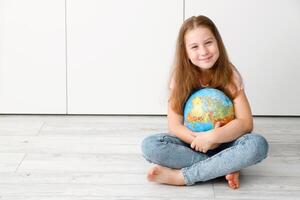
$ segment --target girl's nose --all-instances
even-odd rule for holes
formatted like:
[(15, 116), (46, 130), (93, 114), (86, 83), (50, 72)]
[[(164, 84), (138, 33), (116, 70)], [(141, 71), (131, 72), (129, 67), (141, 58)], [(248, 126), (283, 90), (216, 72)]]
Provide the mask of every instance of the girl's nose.
[(202, 57), (207, 55), (208, 54), (208, 50), (204, 47), (200, 47), (199, 50), (199, 56), (203, 56)]

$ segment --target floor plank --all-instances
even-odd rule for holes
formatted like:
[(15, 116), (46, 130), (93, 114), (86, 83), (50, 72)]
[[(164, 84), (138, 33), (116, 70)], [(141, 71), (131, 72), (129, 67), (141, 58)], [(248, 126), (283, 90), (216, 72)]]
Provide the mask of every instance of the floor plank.
[(244, 199), (251, 200), (256, 199), (260, 200), (261, 199), (277, 200), (288, 199), (294, 200), (299, 198), (300, 194), (300, 176), (294, 177), (287, 177), (269, 176), (269, 177), (253, 175), (249, 176), (245, 175), (242, 175), (240, 180), (241, 182), (241, 187), (237, 190), (229, 190), (224, 181), (220, 180), (215, 181), (214, 185), (215, 199), (217, 200), (226, 199), (230, 200), (239, 199), (237, 200)]
[(258, 117), (254, 118), (256, 132), (260, 133), (268, 139), (270, 145), (269, 156), (266, 160), (254, 166), (241, 170), (241, 187), (238, 191), (229, 189), (224, 177), (187, 187), (180, 187), (170, 186), (147, 182), (145, 175), (151, 164), (144, 160), (141, 154), (140, 145), (143, 138), (154, 133), (167, 132), (167, 121), (165, 116), (94, 116), (16, 115), (0, 115), (0, 199), (16, 200), (23, 199), (33, 200), (38, 199), (86, 200), (90, 199), (107, 200), (112, 199), (129, 200), (184, 199), (188, 200), (203, 199), (297, 199), (300, 195), (300, 118), (273, 117)]
[[(21, 163), (24, 158), (24, 156), (27, 154), (23, 153), (0, 153), (0, 172), (15, 172)], [(1, 180), (1, 176), (0, 178)]]

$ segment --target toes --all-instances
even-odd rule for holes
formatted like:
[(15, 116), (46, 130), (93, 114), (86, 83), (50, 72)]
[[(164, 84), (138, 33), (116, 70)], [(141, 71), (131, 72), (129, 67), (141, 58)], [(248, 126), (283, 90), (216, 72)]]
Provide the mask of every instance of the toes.
[(153, 174), (152, 176), (149, 172), (147, 175), (147, 180), (149, 181), (153, 181)]
[(230, 174), (226, 176), (226, 180), (228, 181), (228, 184), (230, 188), (235, 189), (239, 188), (239, 182), (238, 175), (236, 175)]
[(238, 188), (239, 188), (240, 184), (239, 185), (239, 181), (236, 181), (235, 183), (235, 187)]
[(147, 178), (149, 181), (153, 181), (155, 177), (156, 173), (156, 168), (154, 167), (150, 169), (147, 174)]
[(237, 188), (239, 187), (239, 173), (236, 173), (233, 180)]
[(155, 169), (153, 168), (151, 168), (148, 173), (148, 175), (153, 175), (151, 176), (155, 175)]
[(225, 177), (228, 182), (229, 187), (233, 189), (235, 189), (239, 188), (239, 177), (240, 173), (238, 172), (234, 172), (232, 173), (225, 176)]
[(233, 181), (228, 181), (229, 186), (232, 187), (235, 185)]
[(239, 188), (239, 173), (234, 173), (231, 178), (233, 178), (228, 181), (229, 186), (233, 189), (235, 189)]
[(230, 188), (235, 189), (237, 189), (237, 185), (231, 181), (228, 182)]
[(225, 180), (232, 180), (233, 178), (233, 174), (229, 174), (228, 175), (227, 174), (225, 178), (227, 179)]
[(154, 174), (149, 174), (151, 173), (147, 174), (147, 180), (152, 182), (156, 181), (156, 175)]

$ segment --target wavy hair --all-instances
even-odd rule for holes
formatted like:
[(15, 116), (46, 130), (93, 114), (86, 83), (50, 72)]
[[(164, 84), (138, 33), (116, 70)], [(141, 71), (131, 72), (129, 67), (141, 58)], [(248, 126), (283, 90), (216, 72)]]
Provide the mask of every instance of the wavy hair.
[(179, 34), (177, 39), (175, 55), (174, 59), (170, 78), (169, 85), (173, 82), (174, 86), (172, 89), (169, 100), (171, 103), (172, 109), (177, 113), (183, 115), (183, 111), (185, 103), (188, 98), (193, 91), (197, 90), (202, 88), (200, 81), (199, 81), (203, 74), (199, 68), (192, 63), (189, 59), (186, 51), (185, 36), (188, 31), (201, 27), (208, 28), (212, 33), (216, 39), (219, 50), (219, 56), (217, 60), (214, 65), (208, 71), (209, 87), (220, 89), (232, 99), (236, 96), (237, 92), (237, 87), (233, 81), (233, 71), (235, 68), (230, 62), (224, 45), (221, 37), (217, 28), (213, 22), (206, 16), (201, 15), (191, 17), (184, 21), (180, 29)]

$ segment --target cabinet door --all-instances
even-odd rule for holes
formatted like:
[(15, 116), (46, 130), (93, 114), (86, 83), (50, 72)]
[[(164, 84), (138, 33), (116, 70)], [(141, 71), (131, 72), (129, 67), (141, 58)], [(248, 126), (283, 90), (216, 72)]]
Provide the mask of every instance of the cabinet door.
[(67, 55), (68, 65), (68, 113), (75, 114), (166, 114), (167, 96), (168, 91), (167, 82), (175, 48), (176, 37), (183, 19), (183, 0), (128, 0), (124, 1), (114, 0), (73, 0), (67, 2), (67, 37), (68, 51)]
[(65, 2), (60, 0), (0, 0), (0, 113), (14, 113), (51, 114), (66, 113), (66, 81), (65, 27)]
[(300, 92), (299, 85), (300, 61), (299, 57), (300, 49), (300, 3), (296, 0), (266, 0), (262, 1), (258, 0), (246, 0), (242, 1), (238, 0), (185, 0), (185, 17), (187, 18), (193, 15), (205, 15), (211, 18), (216, 24), (222, 36), (229, 55), (233, 63), (240, 71), (244, 79), (245, 89), (251, 104), (254, 115), (300, 115)]

